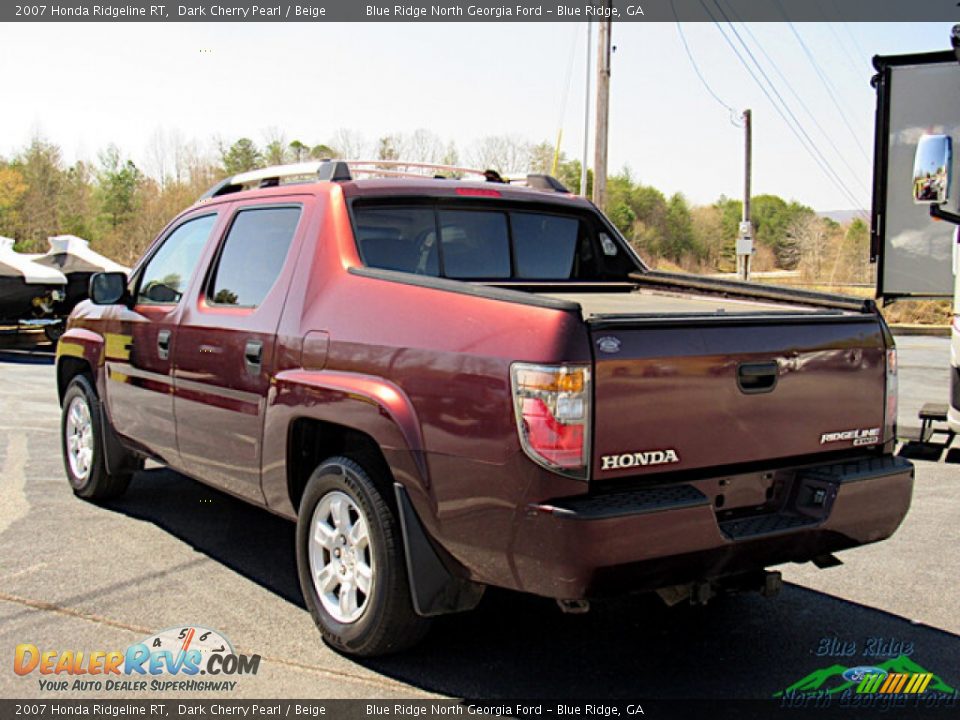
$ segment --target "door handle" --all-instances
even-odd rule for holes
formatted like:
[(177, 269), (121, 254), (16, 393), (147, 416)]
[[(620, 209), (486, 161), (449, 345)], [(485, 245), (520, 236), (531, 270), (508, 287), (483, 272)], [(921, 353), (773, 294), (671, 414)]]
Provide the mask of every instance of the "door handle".
[(169, 359), (170, 341), (171, 332), (168, 330), (160, 330), (157, 335), (157, 345), (158, 355), (161, 360), (165, 360)]
[(246, 343), (244, 353), (244, 361), (247, 372), (253, 375), (257, 375), (261, 372), (263, 355), (263, 342), (256, 340), (251, 340)]
[(779, 369), (779, 364), (775, 361), (770, 362), (750, 363), (743, 363), (738, 366), (737, 381), (739, 389), (746, 394), (755, 394), (771, 392), (777, 384)]

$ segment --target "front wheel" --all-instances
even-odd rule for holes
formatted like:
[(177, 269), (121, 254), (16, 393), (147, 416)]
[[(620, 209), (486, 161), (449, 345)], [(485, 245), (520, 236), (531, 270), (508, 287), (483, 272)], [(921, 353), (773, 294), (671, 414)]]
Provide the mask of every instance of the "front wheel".
[(300, 505), (296, 536), (299, 579), (307, 606), (325, 640), (335, 648), (349, 654), (368, 657), (400, 651), (418, 642), (428, 630), (429, 621), (415, 614), (411, 601), (399, 522), (367, 471), (352, 459), (337, 456), (326, 461), (314, 471), (307, 483)]
[(64, 396), (62, 409), (61, 432), (62, 450), (67, 477), (75, 494), (83, 498), (93, 500), (104, 500), (121, 495), (128, 487), (130, 474), (111, 474), (107, 472), (104, 456), (100, 407), (94, 388), (86, 376), (80, 374), (71, 381)]

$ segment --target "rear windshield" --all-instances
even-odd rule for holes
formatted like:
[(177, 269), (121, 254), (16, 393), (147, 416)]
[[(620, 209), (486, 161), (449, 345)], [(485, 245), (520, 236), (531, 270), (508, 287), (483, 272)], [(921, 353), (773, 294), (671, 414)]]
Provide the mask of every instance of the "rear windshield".
[(636, 268), (625, 252), (604, 233), (596, 234), (587, 219), (579, 216), (503, 208), (480, 209), (437, 206), (357, 205), (353, 209), (360, 256), (368, 267), (465, 280), (596, 280), (622, 276)]

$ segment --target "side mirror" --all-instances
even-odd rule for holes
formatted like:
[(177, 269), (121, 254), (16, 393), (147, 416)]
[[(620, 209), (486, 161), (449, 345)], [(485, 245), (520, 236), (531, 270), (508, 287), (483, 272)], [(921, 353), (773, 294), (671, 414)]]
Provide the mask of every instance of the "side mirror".
[(923, 135), (920, 139), (916, 151), (913, 175), (913, 189), (915, 204), (944, 205), (948, 200), (952, 178), (952, 145), (950, 135)]
[(89, 298), (95, 305), (113, 305), (121, 303), (126, 296), (128, 279), (125, 273), (119, 272), (102, 272), (91, 275), (89, 283)]

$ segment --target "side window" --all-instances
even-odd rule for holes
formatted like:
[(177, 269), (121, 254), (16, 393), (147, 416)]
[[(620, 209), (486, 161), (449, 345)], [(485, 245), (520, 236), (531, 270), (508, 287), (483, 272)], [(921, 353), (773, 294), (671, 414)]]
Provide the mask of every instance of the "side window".
[(447, 277), (460, 279), (481, 278), (487, 279), (509, 278), (511, 273), (510, 254), (510, 245), (506, 215), (502, 213), (483, 211), (439, 211), (444, 272)]
[(260, 305), (278, 278), (285, 261), (301, 215), (301, 207), (273, 207), (243, 210), (237, 213), (226, 237), (209, 285), (208, 299), (212, 304), (254, 308)]
[(173, 305), (178, 304), (195, 269), (202, 251), (216, 222), (217, 215), (211, 214), (189, 220), (178, 227), (165, 239), (160, 247), (148, 262), (141, 274), (136, 300), (136, 304)]

